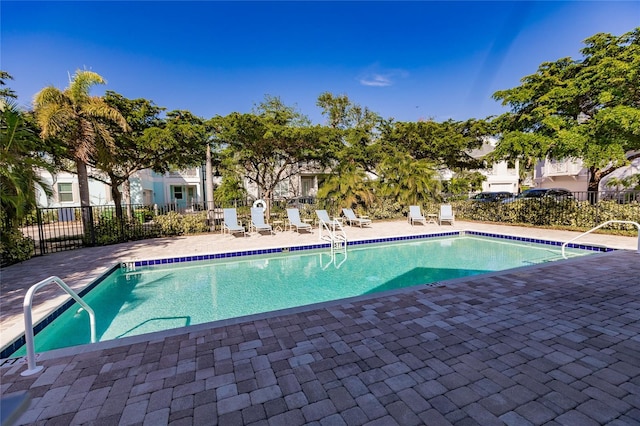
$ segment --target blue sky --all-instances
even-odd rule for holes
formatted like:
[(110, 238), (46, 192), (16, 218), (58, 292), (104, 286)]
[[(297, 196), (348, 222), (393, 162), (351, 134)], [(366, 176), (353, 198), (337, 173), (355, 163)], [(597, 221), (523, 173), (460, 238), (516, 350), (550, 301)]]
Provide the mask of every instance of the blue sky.
[(127, 1), (95, 1), (1, 1), (0, 68), (15, 77), (9, 86), (17, 92), (21, 105), (29, 106), (34, 94), (45, 86), (68, 87), (68, 76), (78, 69), (89, 69), (103, 76), (109, 84), (93, 90), (94, 95), (109, 89), (129, 98), (146, 98), (169, 110), (186, 109), (203, 118), (249, 111), (267, 95), (277, 96), (310, 118), (315, 123), (325, 123), (316, 102), (320, 93), (346, 94), (350, 100), (383, 116), (401, 121), (483, 118), (507, 111), (490, 96), (496, 91), (517, 86), (522, 77), (534, 73), (542, 62), (567, 57), (579, 58), (584, 39), (600, 31), (620, 35), (640, 25), (640, 1), (597, 1), (543, 2), (506, 1), (318, 2)]

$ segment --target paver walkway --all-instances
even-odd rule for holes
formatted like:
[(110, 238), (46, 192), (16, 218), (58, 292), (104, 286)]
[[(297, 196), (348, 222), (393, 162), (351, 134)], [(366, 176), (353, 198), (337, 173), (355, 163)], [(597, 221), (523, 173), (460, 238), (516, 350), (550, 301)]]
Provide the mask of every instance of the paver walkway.
[(633, 251), (620, 251), (424, 286), (291, 311), (280, 315), (266, 315), (212, 326), (202, 325), (135, 343), (45, 359), (43, 373), (29, 377), (19, 376), (25, 365), (0, 368), (2, 396), (28, 390), (32, 402), (18, 424), (279, 425), (522, 425), (640, 425), (640, 254)]

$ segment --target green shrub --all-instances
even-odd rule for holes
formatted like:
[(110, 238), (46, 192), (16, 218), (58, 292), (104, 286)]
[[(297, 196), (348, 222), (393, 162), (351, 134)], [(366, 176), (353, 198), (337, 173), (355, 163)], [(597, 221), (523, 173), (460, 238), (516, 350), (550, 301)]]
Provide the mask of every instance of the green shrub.
[[(452, 202), (457, 219), (462, 219), (518, 225), (528, 225), (577, 230), (588, 230), (608, 220), (618, 220), (640, 222), (640, 203), (619, 204), (614, 201), (601, 201), (593, 205), (586, 201), (579, 201), (568, 200), (558, 201), (551, 199), (543, 199), (541, 200), (524, 200), (508, 203), (475, 203), (467, 200)], [(605, 229), (629, 232), (636, 230), (633, 225), (619, 224), (611, 224)]]
[[(101, 217), (99, 221), (94, 226), (93, 231), (93, 235), (95, 239), (95, 245), (106, 245), (129, 241), (138, 240), (148, 238), (152, 238), (160, 236), (160, 227), (156, 225), (142, 224), (138, 218), (127, 218), (120, 220), (114, 217), (109, 217), (106, 215)], [(91, 245), (91, 235), (85, 235), (83, 239), (86, 245)]]
[(360, 215), (360, 213), (367, 215), (373, 219), (389, 219), (401, 217), (403, 213), (403, 206), (397, 201), (390, 198), (379, 198), (374, 201), (366, 210), (362, 212), (358, 209), (356, 209), (357, 214)]
[(29, 237), (25, 237), (18, 229), (3, 230), (0, 237), (0, 258), (3, 266), (9, 265), (27, 260), (33, 256), (34, 250), (34, 240)]
[(183, 225), (182, 227), (183, 216), (176, 212), (171, 211), (166, 214), (156, 216), (155, 221), (160, 227), (160, 231), (162, 235), (166, 236), (181, 235), (183, 232)]
[(200, 213), (186, 215), (182, 217), (182, 232), (185, 234), (191, 234), (198, 233), (207, 232), (209, 229), (207, 225), (207, 212), (198, 212)]

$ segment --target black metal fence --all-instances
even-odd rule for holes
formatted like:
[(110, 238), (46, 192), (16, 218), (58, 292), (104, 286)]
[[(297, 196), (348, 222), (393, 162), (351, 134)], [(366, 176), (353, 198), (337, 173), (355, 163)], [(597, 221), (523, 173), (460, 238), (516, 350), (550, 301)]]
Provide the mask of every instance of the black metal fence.
[[(220, 229), (223, 207), (236, 207), (242, 223), (248, 223), (253, 199), (244, 199), (217, 206), (210, 214), (203, 204), (194, 204), (184, 209), (174, 204), (149, 206), (141, 205), (123, 205), (120, 215), (114, 206), (39, 208), (25, 219), (19, 230), (33, 241), (33, 256), (84, 247), (97, 246), (150, 238), (188, 233), (214, 232)], [(622, 195), (598, 194), (599, 202), (592, 202), (594, 194), (574, 193), (572, 197), (553, 197), (493, 202), (476, 202), (465, 197), (446, 197), (442, 200), (434, 200), (421, 205), (425, 212), (436, 213), (441, 202), (452, 202), (457, 219), (513, 224), (526, 224), (536, 226), (553, 226), (579, 230), (587, 230), (605, 221), (614, 219), (640, 222), (640, 191), (627, 191)], [(298, 207), (302, 218), (315, 219), (315, 209), (327, 209), (331, 215), (338, 215), (341, 205), (331, 200), (317, 200), (310, 198), (299, 198), (291, 200), (275, 200), (271, 202), (271, 220), (286, 220), (286, 207)], [(407, 206), (401, 206), (394, 200), (382, 200), (366, 214), (375, 219), (400, 218), (406, 214)], [(633, 231), (633, 227), (618, 226), (618, 228)]]
[[(568, 196), (545, 196), (537, 198), (514, 198), (492, 202), (485, 202), (473, 200), (460, 200), (452, 201), (456, 210), (456, 216), (463, 219), (510, 224), (556, 227), (565, 229), (588, 230), (608, 220), (620, 220), (640, 223), (640, 191), (629, 191), (614, 197), (609, 193), (603, 193), (575, 192)], [(633, 231), (634, 227), (630, 225), (611, 225), (612, 229)]]

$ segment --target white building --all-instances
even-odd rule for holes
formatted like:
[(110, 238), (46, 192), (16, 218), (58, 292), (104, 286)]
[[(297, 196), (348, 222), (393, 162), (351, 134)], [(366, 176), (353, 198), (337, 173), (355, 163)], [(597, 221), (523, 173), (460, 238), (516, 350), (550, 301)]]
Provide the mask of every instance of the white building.
[[(517, 160), (515, 162), (501, 161), (492, 164), (484, 169), (478, 171), (487, 178), (482, 184), (482, 192), (500, 192), (505, 191), (516, 195), (519, 191), (519, 177), (520, 173), (519, 164)], [(495, 148), (497, 141), (495, 138), (487, 138), (481, 148), (473, 151), (470, 155), (475, 158), (481, 158), (492, 152)]]

